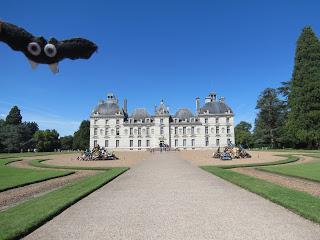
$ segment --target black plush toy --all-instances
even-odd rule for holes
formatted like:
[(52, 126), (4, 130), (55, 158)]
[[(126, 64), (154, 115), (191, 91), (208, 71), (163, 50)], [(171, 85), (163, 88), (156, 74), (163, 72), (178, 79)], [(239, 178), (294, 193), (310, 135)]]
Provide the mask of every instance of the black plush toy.
[(66, 58), (73, 59), (71, 60), (80, 59), (89, 59), (94, 52), (97, 51), (97, 46), (92, 42), (88, 40), (81, 38), (75, 38), (59, 41), (55, 38), (51, 38), (47, 41), (44, 37), (36, 37), (22, 28), (9, 23), (3, 22), (0, 21), (0, 40), (8, 45), (14, 50), (23, 52), (28, 59), (33, 69), (35, 69), (38, 64), (48, 64), (50, 68), (54, 74), (58, 72), (58, 62)]

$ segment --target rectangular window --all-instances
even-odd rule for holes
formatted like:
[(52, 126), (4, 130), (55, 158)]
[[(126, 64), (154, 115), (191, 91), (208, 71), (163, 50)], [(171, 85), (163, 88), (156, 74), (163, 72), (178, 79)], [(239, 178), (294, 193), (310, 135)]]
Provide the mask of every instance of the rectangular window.
[(116, 148), (120, 147), (119, 146), (119, 140), (116, 140)]
[(105, 147), (109, 147), (108, 140), (105, 140)]
[(175, 139), (175, 147), (179, 146), (178, 145), (178, 139)]
[(133, 135), (133, 128), (130, 128), (130, 135)]
[(205, 146), (209, 146), (209, 138), (207, 136), (205, 139)]
[(226, 119), (226, 123), (229, 124), (230, 120), (228, 116)]
[(94, 140), (94, 147), (97, 147), (97, 140)]
[(230, 127), (227, 127), (227, 134), (230, 134)]
[(105, 122), (105, 124), (108, 124), (108, 119), (106, 119)]
[(191, 145), (194, 146), (195, 146), (195, 139), (192, 139), (191, 141)]
[(141, 133), (141, 128), (139, 126), (138, 130), (138, 134), (140, 137)]
[(94, 134), (96, 137), (98, 130), (97, 128), (94, 128)]
[(109, 129), (107, 127), (105, 130), (105, 135), (108, 136), (109, 134)]
[(160, 129), (160, 134), (163, 135), (164, 134), (164, 130), (162, 126)]
[(161, 118), (160, 120), (160, 124), (163, 124), (163, 119)]
[(183, 127), (183, 135), (187, 134), (186, 133), (186, 127)]
[(191, 127), (191, 133), (193, 136), (194, 132), (194, 127)]
[(208, 132), (208, 127), (206, 125), (205, 129), (205, 133), (207, 136)]
[(150, 128), (148, 126), (146, 129), (146, 135), (150, 135)]
[(97, 119), (94, 119), (94, 124), (97, 124)]
[(216, 118), (216, 124), (220, 123), (219, 122), (219, 118)]
[(141, 145), (141, 140), (138, 140), (138, 146), (140, 149)]
[(146, 140), (146, 147), (150, 147), (150, 140)]
[(227, 142), (227, 144), (230, 145), (231, 143), (231, 141), (228, 137)]
[(116, 119), (116, 124), (119, 124), (119, 119)]
[(130, 140), (130, 148), (134, 147), (133, 146), (133, 140)]
[(186, 147), (186, 139), (183, 139), (183, 146)]
[(178, 127), (175, 127), (175, 133), (177, 136), (178, 132)]
[(205, 119), (205, 123), (207, 124), (208, 123), (208, 119), (206, 117)]
[(219, 146), (220, 144), (220, 140), (218, 139), (216, 139), (216, 146)]
[(219, 127), (217, 125), (216, 130), (216, 134), (219, 134)]
[(119, 128), (116, 128), (116, 135), (119, 136), (120, 134)]

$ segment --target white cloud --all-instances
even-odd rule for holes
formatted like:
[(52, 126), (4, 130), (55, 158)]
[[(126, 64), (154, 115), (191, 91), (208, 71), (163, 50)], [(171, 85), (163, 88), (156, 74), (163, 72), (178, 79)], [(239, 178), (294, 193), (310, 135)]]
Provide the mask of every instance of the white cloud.
[(68, 135), (72, 135), (78, 128), (80, 124), (80, 121), (69, 119), (51, 112), (49, 111), (51, 110), (35, 108), (34, 107), (30, 108), (30, 107), (5, 101), (0, 101), (1, 105), (0, 106), (0, 111), (6, 113), (0, 113), (0, 118), (5, 118), (13, 105), (18, 105), (22, 112), (23, 117), (23, 121), (29, 121), (36, 122), (39, 126), (40, 129), (56, 129), (62, 137), (63, 136)]

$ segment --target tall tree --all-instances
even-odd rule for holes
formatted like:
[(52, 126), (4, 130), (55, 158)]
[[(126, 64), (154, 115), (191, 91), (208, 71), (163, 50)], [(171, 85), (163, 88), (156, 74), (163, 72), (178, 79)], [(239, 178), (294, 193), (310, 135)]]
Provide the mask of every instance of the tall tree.
[(46, 129), (48, 130), (38, 130), (34, 135), (34, 139), (36, 143), (36, 147), (39, 151), (44, 152), (44, 151), (47, 152), (53, 151), (60, 148), (59, 134), (58, 133), (56, 130), (50, 130)]
[(261, 93), (257, 102), (257, 106), (256, 107), (259, 111), (256, 118), (255, 122), (254, 137), (256, 145), (263, 146), (267, 146), (273, 148), (278, 147), (280, 142), (279, 138), (280, 136), (280, 131), (283, 124), (284, 118), (284, 109), (283, 102), (278, 98), (277, 91), (272, 88), (267, 88)]
[(90, 121), (86, 120), (85, 120), (81, 122), (79, 130), (74, 133), (73, 145), (73, 149), (79, 149), (84, 150), (89, 148), (90, 134)]
[(236, 125), (235, 130), (235, 141), (237, 145), (241, 145), (246, 148), (248, 147), (252, 147), (253, 145), (253, 141), (251, 131), (252, 126), (250, 123), (243, 121), (240, 122), (240, 123)]
[(23, 122), (20, 126), (22, 135), (22, 139), (21, 146), (23, 150), (34, 149), (36, 144), (33, 138), (33, 136), (35, 133), (35, 132), (39, 130), (38, 124), (34, 122)]
[(73, 148), (73, 136), (64, 136), (66, 137), (62, 137), (60, 138), (61, 148), (63, 150), (72, 150)]
[(289, 112), (286, 126), (288, 131), (294, 140), (302, 147), (308, 146), (309, 148), (320, 147), (320, 44), (318, 39), (310, 27), (305, 27), (302, 32), (298, 40), (295, 55), (295, 63), (291, 82), (290, 83), (290, 90), (288, 94), (288, 100)]
[(2, 139), (3, 151), (4, 152), (20, 152), (21, 148), (22, 136), (20, 125), (7, 124), (3, 124), (5, 125), (1, 128), (0, 137)]
[(6, 118), (6, 124), (18, 125), (22, 123), (22, 116), (20, 112), (20, 110), (17, 106), (13, 106), (15, 107), (12, 107), (9, 113)]
[(2, 119), (0, 119), (0, 152), (3, 152), (5, 149), (4, 140), (5, 140), (4, 136), (3, 132), (4, 134), (5, 121)]

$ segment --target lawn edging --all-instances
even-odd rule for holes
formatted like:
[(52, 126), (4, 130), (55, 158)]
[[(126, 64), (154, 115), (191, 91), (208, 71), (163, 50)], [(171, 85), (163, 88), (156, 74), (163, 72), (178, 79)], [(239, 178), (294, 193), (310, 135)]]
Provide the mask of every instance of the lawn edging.
[(107, 167), (90, 167), (72, 166), (56, 165), (52, 165), (44, 163), (42, 162), (47, 161), (51, 159), (36, 159), (28, 162), (29, 164), (30, 165), (35, 167), (44, 168), (62, 169), (79, 170), (97, 170), (106, 171), (111, 169), (113, 168)]
[(74, 183), (71, 183), (63, 187), (13, 207), (1, 212), (0, 213), (0, 239), (6, 239), (10, 240), (15, 239), (19, 239), (24, 236), (25, 236), (56, 216), (72, 205), (103, 186), (129, 169), (130, 168), (113, 168), (95, 175), (87, 177)]
[[(216, 167), (224, 169), (240, 168), (253, 167), (260, 167), (265, 166), (280, 165), (295, 162), (299, 160), (300, 158), (296, 156), (290, 155), (276, 155), (274, 156), (287, 157), (286, 159), (274, 161), (273, 162), (257, 163), (242, 164), (228, 165), (218, 165), (214, 167)], [(205, 167), (207, 166), (202, 166)]]
[[(76, 173), (73, 171), (59, 171), (55, 171), (55, 175), (51, 176), (45, 177), (31, 181), (24, 182), (19, 184), (16, 184), (12, 186), (4, 187), (0, 187), (0, 192), (2, 192), (13, 189), (37, 183), (42, 182), (49, 180), (66, 176)], [(9, 165), (10, 164), (14, 162), (21, 161), (23, 160), (21, 159), (1, 159), (0, 162), (0, 168), (7, 168), (14, 169), (16, 168), (18, 171), (22, 169), (27, 169), (25, 168), (17, 168)], [(39, 171), (38, 169), (35, 171)], [(49, 171), (45, 170), (46, 171), (48, 172)]]
[(298, 191), (285, 187), (260, 179), (256, 178), (236, 172), (214, 166), (201, 166), (202, 169), (217, 176), (249, 191), (259, 195), (290, 210), (300, 215), (301, 216), (317, 223), (320, 223), (320, 198), (311, 195), (303, 192)]

